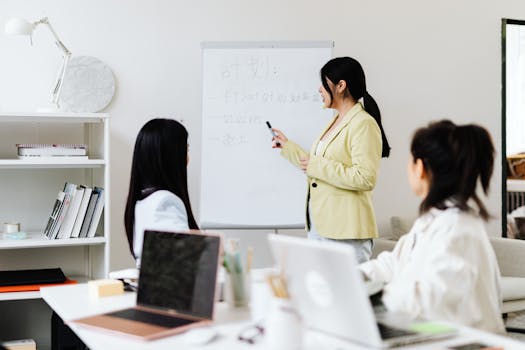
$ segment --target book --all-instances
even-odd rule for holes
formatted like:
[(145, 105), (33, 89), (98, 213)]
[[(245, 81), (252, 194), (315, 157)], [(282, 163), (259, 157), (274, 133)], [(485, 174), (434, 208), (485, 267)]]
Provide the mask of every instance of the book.
[(17, 144), (16, 146), (18, 151), (17, 153), (19, 158), (32, 157), (44, 157), (67, 156), (76, 156), (83, 157), (87, 158), (87, 146), (84, 144)]
[(87, 235), (87, 238), (91, 238), (95, 236), (96, 232), (101, 216), (104, 206), (104, 189), (96, 187), (99, 189), (99, 195), (97, 200), (92, 218), (90, 223), (89, 228)]
[(57, 220), (55, 220), (54, 226), (50, 235), (50, 239), (56, 239), (58, 235), (61, 226), (64, 220), (68, 210), (73, 192), (77, 185), (71, 184), (66, 182), (63, 192), (65, 193), (65, 197), (58, 216)]
[(81, 186), (84, 187), (84, 192), (82, 198), (81, 204), (79, 208), (77, 216), (75, 220), (75, 223), (73, 227), (72, 232), (70, 237), (73, 238), (78, 238), (80, 233), (83, 221), (87, 211), (88, 206), (92, 191), (92, 189), (93, 188)]
[(50, 234), (59, 214), (63, 201), (65, 197), (65, 193), (61, 190), (58, 194), (53, 207), (52, 211), (45, 228), (44, 231), (44, 235), (49, 238), (51, 238)]
[(84, 191), (84, 187), (76, 187), (73, 191), (71, 199), (69, 208), (66, 215), (63, 223), (60, 229), (57, 237), (61, 239), (68, 238), (71, 236), (74, 224), (81, 204)]
[(88, 233), (90, 224), (93, 217), (94, 212), (97, 201), (100, 194), (100, 189), (99, 187), (95, 187), (92, 191), (86, 212), (82, 225), (79, 236), (79, 238), (86, 238)]

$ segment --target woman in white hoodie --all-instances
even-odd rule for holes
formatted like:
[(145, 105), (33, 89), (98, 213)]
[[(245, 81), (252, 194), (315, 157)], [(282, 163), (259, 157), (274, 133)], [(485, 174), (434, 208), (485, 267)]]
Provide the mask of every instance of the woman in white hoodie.
[(476, 193), (478, 182), (486, 195), (488, 190), (494, 162), (494, 148), (489, 133), (483, 128), (472, 124), (459, 126), (449, 121), (441, 121), (416, 131), (411, 144), (411, 157), (408, 164), (408, 178), (413, 192), (422, 199), (419, 216), (409, 233), (400, 239), (392, 252), (383, 252), (375, 259), (359, 266), (367, 279), (385, 282), (382, 300), (388, 311), (405, 313), (414, 318), (448, 321), (493, 332), (504, 332), (500, 309), (501, 301), (499, 268), (484, 226), (484, 220), (488, 220), (489, 214)]

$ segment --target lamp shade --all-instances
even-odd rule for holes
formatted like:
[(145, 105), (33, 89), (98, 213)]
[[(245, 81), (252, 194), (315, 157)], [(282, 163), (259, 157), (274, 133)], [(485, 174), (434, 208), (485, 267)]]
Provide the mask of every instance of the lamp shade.
[(6, 22), (5, 26), (5, 30), (6, 34), (13, 35), (30, 35), (33, 29), (34, 29), (34, 25), (26, 20), (22, 18), (11, 18)]

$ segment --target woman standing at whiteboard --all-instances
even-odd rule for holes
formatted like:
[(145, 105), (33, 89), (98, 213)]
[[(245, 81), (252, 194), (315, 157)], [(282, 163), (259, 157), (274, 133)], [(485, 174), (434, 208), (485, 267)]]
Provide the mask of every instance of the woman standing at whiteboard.
[(198, 229), (191, 208), (187, 185), (188, 139), (188, 133), (183, 125), (173, 119), (152, 119), (145, 124), (139, 132), (135, 145), (132, 164), (129, 192), (126, 205), (124, 221), (129, 247), (136, 261), (139, 268), (144, 234), (145, 229), (174, 231), (179, 230)]
[(381, 116), (377, 104), (367, 91), (364, 72), (359, 62), (351, 57), (339, 57), (331, 60), (324, 65), (320, 72), (322, 84), (319, 89), (325, 108), (335, 109), (336, 114), (314, 143), (309, 153), (287, 138), (279, 129), (272, 129), (275, 133), (273, 148), (282, 148), (281, 155), (304, 171), (308, 178), (307, 213), (306, 227), (309, 239), (334, 240), (352, 245), (360, 262), (368, 261), (372, 252), (372, 239), (377, 237), (377, 227), (372, 203), (371, 192), (375, 185), (381, 157), (389, 157), (390, 148), (381, 124)]

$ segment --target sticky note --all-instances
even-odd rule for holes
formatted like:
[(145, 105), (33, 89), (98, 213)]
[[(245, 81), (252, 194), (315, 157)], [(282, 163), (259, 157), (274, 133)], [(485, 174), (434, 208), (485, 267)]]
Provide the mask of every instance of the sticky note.
[(88, 282), (88, 288), (90, 297), (100, 297), (116, 295), (123, 294), (124, 288), (123, 290), (123, 285), (122, 281), (118, 280), (106, 279), (99, 280), (93, 280)]
[(440, 323), (434, 322), (424, 322), (420, 323), (415, 323), (410, 325), (409, 330), (416, 332), (427, 334), (438, 334), (447, 333), (455, 331), (455, 328), (451, 327), (451, 326)]

